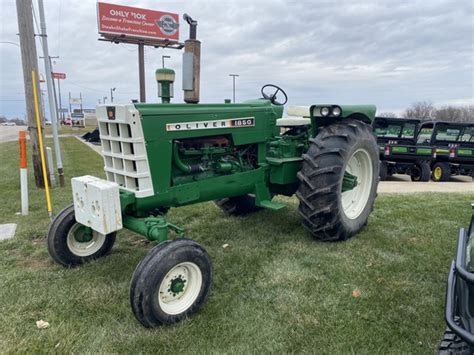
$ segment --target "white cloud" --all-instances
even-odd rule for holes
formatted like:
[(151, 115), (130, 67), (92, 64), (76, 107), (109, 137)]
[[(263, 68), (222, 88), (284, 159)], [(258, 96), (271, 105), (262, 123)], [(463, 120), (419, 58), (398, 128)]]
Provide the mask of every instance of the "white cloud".
[[(262, 84), (274, 83), (284, 88), (289, 95), (291, 104), (307, 104), (316, 102), (361, 103), (375, 103), (381, 111), (398, 111), (415, 101), (426, 100), (455, 103), (469, 102), (473, 96), (473, 1), (460, 1), (454, 6), (449, 0), (381, 1), (360, 0), (334, 1), (221, 1), (217, 0), (185, 1), (119, 1), (123, 4), (180, 13), (188, 13), (198, 20), (198, 37), (202, 42), (201, 98), (205, 102), (221, 102), (232, 95), (232, 81), (228, 74), (237, 72), (237, 100), (259, 97)], [(75, 95), (81, 92), (88, 106), (93, 106), (98, 99), (108, 95), (111, 87), (117, 87), (114, 95), (119, 102), (138, 97), (137, 49), (131, 45), (118, 45), (97, 41), (96, 1), (45, 0), (51, 55), (61, 55), (54, 70), (66, 72), (69, 78), (62, 83), (63, 101), (69, 91)], [(22, 75), (19, 49), (12, 45), (0, 44), (0, 114), (20, 115), (24, 112)], [(148, 48), (146, 52), (147, 94), (148, 101), (157, 101), (154, 71), (161, 66), (161, 54), (173, 56), (166, 64), (176, 69), (175, 101), (181, 101), (181, 55), (179, 51)], [(1, 24), (0, 41), (17, 41), (16, 9), (13, 1), (1, 0), (1, 12), (11, 14)], [(187, 39), (188, 25), (181, 20), (181, 40)]]

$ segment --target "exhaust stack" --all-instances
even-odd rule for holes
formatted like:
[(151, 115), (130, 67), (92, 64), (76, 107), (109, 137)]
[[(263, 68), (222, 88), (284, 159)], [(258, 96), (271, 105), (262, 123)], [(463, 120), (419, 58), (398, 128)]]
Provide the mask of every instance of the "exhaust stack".
[(196, 39), (197, 31), (197, 21), (194, 20), (188, 15), (184, 13), (183, 18), (190, 26), (190, 32), (189, 39), (185, 41), (185, 44), (183, 56), (183, 81), (184, 101), (187, 103), (198, 103), (200, 98), (200, 68), (201, 46), (201, 42)]

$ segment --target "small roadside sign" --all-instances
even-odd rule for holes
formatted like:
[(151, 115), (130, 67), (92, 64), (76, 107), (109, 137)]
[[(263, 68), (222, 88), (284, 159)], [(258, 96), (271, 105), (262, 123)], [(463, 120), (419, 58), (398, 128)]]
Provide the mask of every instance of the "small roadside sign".
[(66, 79), (66, 75), (65, 73), (53, 72), (52, 75), (54, 79), (59, 79), (63, 80)]

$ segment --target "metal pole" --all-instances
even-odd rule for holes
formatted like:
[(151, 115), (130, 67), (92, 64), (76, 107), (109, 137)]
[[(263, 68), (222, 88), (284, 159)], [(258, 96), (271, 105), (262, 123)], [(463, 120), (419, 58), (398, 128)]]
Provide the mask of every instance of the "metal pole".
[(146, 102), (145, 80), (145, 70), (144, 49), (144, 45), (141, 41), (138, 45), (138, 51), (139, 71), (139, 75), (140, 97), (140, 102)]
[(48, 95), (52, 127), (54, 148), (55, 148), (56, 163), (61, 187), (65, 186), (63, 169), (58, 133), (58, 127), (57, 123), (58, 121), (56, 107), (55, 97), (53, 93), (53, 83), (51, 65), (47, 41), (46, 27), (43, 0), (38, 0), (40, 18), (40, 22), (42, 41), (43, 50), (45, 66)]
[(65, 120), (64, 119), (64, 116), (62, 112), (61, 94), (60, 85), (60, 80), (59, 78), (57, 79), (58, 85), (58, 90), (59, 102), (59, 106), (61, 121)]
[(240, 76), (237, 74), (229, 74), (229, 77), (230, 75), (233, 79), (233, 103), (235, 103), (235, 78)]

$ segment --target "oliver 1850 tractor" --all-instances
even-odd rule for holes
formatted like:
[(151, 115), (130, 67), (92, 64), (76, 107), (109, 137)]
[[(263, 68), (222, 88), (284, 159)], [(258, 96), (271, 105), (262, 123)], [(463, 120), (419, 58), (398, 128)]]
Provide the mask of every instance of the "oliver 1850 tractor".
[(303, 225), (316, 240), (339, 241), (351, 237), (365, 225), (373, 208), (378, 182), (379, 160), (377, 143), (371, 129), (371, 123), (375, 115), (375, 106), (313, 105), (309, 107), (288, 108), (289, 117), (281, 118), (287, 97), (283, 90), (273, 85), (265, 85), (262, 89), (263, 98), (236, 104), (199, 104), (199, 74), (200, 42), (196, 40), (196, 22), (185, 14), (184, 19), (190, 24), (190, 39), (185, 42), (183, 60), (183, 87), (185, 104), (170, 103), (174, 71), (166, 68), (158, 69), (157, 74), (161, 104), (99, 105), (96, 110), (107, 180), (91, 176), (72, 178), (73, 204), (60, 212), (52, 222), (48, 231), (48, 250), (53, 259), (64, 266), (75, 266), (106, 255), (113, 247), (118, 229), (126, 228), (158, 243), (139, 263), (131, 280), (130, 299), (134, 315), (146, 327), (175, 323), (197, 311), (204, 302), (210, 290), (212, 275), (211, 261), (205, 249), (187, 235), (184, 228), (166, 220), (166, 212), (171, 208), (214, 200), (224, 212), (233, 215), (249, 214), (263, 208), (277, 210), (283, 208), (284, 204), (271, 200), (276, 195), (297, 196)]

